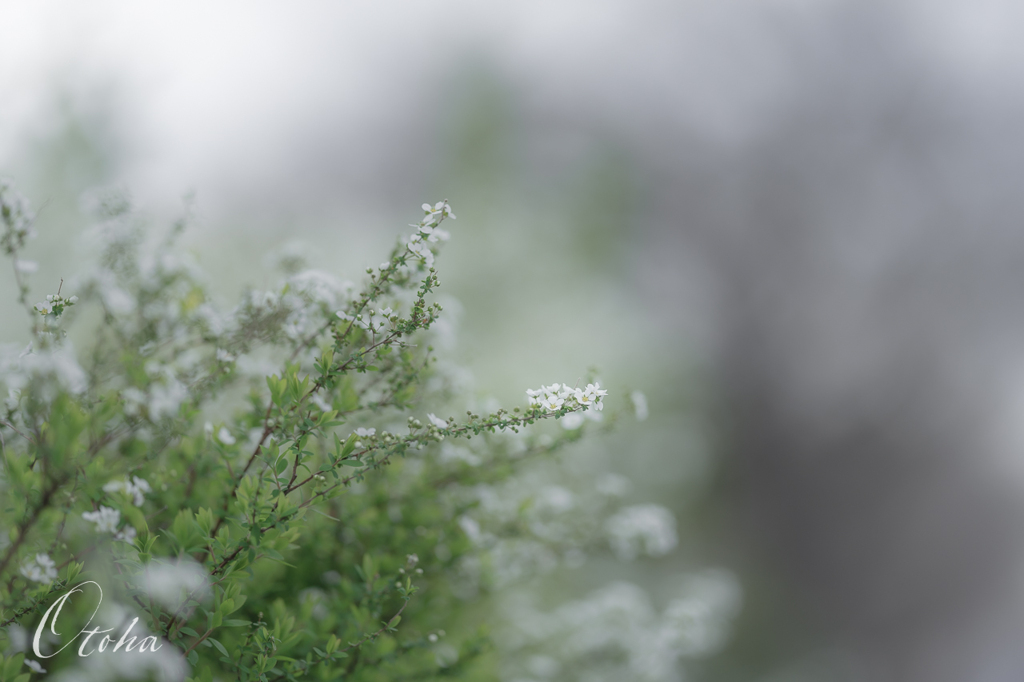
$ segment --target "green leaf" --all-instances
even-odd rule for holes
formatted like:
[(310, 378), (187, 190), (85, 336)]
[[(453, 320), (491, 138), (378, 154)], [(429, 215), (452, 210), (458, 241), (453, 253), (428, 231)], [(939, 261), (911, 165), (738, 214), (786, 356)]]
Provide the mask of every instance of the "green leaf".
[(354, 380), (350, 377), (346, 377), (341, 383), (339, 387), (339, 402), (338, 406), (340, 411), (345, 413), (350, 412), (358, 408), (359, 402), (359, 398), (354, 386)]
[(345, 458), (353, 452), (355, 448), (355, 444), (358, 439), (358, 437), (354, 431), (346, 441), (339, 455), (340, 458)]
[(374, 564), (371, 554), (364, 554), (362, 564), (363, 573), (366, 580), (371, 580), (375, 573)]
[(19, 653), (6, 659), (3, 665), (3, 675), (4, 679), (9, 679), (13, 678), (15, 674), (23, 665), (24, 653)]

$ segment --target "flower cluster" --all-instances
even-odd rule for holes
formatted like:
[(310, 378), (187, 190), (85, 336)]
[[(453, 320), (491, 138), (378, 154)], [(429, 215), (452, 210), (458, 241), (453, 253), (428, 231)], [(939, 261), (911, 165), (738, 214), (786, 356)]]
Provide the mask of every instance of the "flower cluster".
[(42, 583), (49, 583), (57, 578), (56, 563), (46, 554), (40, 553), (21, 566), (21, 574), (30, 580)]
[[(534, 408), (509, 410), (471, 397), (465, 373), (445, 351), (438, 328), (451, 321), (436, 297), (435, 246), (449, 238), (441, 223), (454, 216), (447, 202), (424, 205), (424, 217), (359, 286), (304, 267), (300, 258), (287, 257), (282, 278), (266, 291), (247, 291), (234, 308), (220, 308), (195, 260), (177, 251), (172, 235), (162, 243), (144, 237), (126, 202), (108, 200), (100, 254), (95, 270), (63, 286), (83, 299), (54, 295), (32, 310), (19, 283), (35, 336), (29, 349), (0, 349), (0, 390), (7, 394), (0, 420), (5, 501), (0, 516), (0, 552), (0, 669), (18, 649), (9, 634), (45, 611), (57, 576), (69, 586), (80, 575), (109, 587), (137, 627), (168, 643), (152, 661), (171, 679), (224, 679), (367, 678), (464, 678), (455, 665), (487, 649), (482, 638), (439, 630), (438, 625), (468, 620), (455, 599), (416, 602), (418, 576), (429, 576), (427, 588), (464, 599), (532, 577), (557, 566), (579, 567), (588, 553), (627, 547), (647, 556), (665, 554), (675, 542), (670, 512), (621, 510), (626, 482), (581, 459), (584, 449), (567, 447), (598, 426), (607, 392), (594, 382), (581, 388), (556, 383), (528, 393)], [(29, 270), (16, 252), (28, 233), (27, 208), (10, 200), (4, 184), (0, 196), (16, 277)], [(59, 315), (77, 301), (89, 328), (75, 337), (85, 348), (80, 355), (55, 333)], [(56, 675), (101, 680), (124, 676), (72, 660), (48, 663)], [(466, 417), (440, 411), (466, 398)], [(689, 611), (680, 607), (658, 618), (684, 620)], [(553, 667), (536, 656), (533, 679)], [(557, 419), (566, 429), (545, 427)]]
[(82, 518), (87, 521), (94, 523), (96, 526), (95, 530), (99, 533), (110, 533), (114, 535), (115, 539), (128, 542), (132, 542), (137, 535), (136, 529), (129, 525), (122, 530), (117, 530), (122, 516), (118, 510), (105, 506), (100, 506), (99, 510), (82, 513)]
[(66, 308), (75, 305), (79, 300), (77, 296), (63, 297), (57, 294), (47, 295), (45, 303), (39, 303), (35, 304), (34, 309), (43, 316), (51, 315), (55, 317), (60, 317)]
[(118, 510), (101, 505), (100, 510), (82, 513), (82, 518), (88, 521), (96, 524), (96, 531), (100, 533), (113, 533), (117, 531), (117, 527), (120, 521), (120, 513)]
[(34, 215), (30, 210), (26, 198), (11, 185), (9, 181), (0, 179), (0, 225), (4, 229), (0, 236), (0, 245), (6, 255), (13, 255), (23, 247), (27, 241), (35, 236), (33, 227)]
[(584, 388), (577, 388), (564, 384), (555, 383), (549, 386), (543, 386), (539, 389), (527, 389), (526, 393), (531, 406), (541, 407), (551, 412), (567, 409), (603, 410), (603, 398), (607, 395), (607, 391), (600, 388), (600, 383), (590, 383)]
[(350, 322), (359, 327), (372, 333), (376, 333), (381, 331), (393, 324), (397, 320), (397, 316), (390, 307), (386, 307), (375, 310), (368, 310), (365, 316), (361, 313), (354, 315), (347, 314), (343, 311), (338, 311), (336, 314), (339, 318)]
[(130, 481), (126, 478), (122, 481), (120, 480), (110, 481), (102, 487), (105, 492), (114, 492), (122, 490), (133, 498), (134, 506), (142, 506), (145, 498), (145, 493), (152, 492), (152, 488), (147, 481), (135, 475)]
[(409, 239), (407, 245), (408, 250), (418, 257), (422, 258), (428, 267), (432, 267), (434, 262), (434, 255), (428, 244), (448, 240), (450, 235), (447, 231), (440, 228), (440, 223), (446, 218), (457, 219), (446, 200), (432, 206), (426, 203), (422, 205), (425, 215), (419, 224), (410, 224), (418, 230)]
[(551, 611), (542, 610), (520, 595), (509, 601), (508, 610), (515, 614), (501, 641), (511, 654), (507, 672), (508, 679), (614, 682), (625, 679), (653, 682), (667, 682), (680, 679), (677, 664), (680, 658), (708, 655), (722, 647), (741, 601), (741, 593), (735, 577), (726, 571), (714, 570), (688, 578), (675, 598), (671, 599), (660, 613), (642, 587), (626, 582), (615, 582), (578, 600), (565, 603)]
[(670, 511), (658, 505), (644, 504), (624, 508), (606, 521), (606, 528), (612, 548), (621, 559), (631, 561), (642, 553), (657, 557), (666, 555), (677, 545), (677, 539), (674, 518)]

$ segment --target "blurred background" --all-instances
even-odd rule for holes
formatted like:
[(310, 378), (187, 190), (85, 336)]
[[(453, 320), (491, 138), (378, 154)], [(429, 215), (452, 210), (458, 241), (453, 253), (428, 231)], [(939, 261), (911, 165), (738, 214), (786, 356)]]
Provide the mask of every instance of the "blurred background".
[[(517, 405), (525, 388), (579, 377), (592, 365), (618, 395), (641, 388), (650, 401), (650, 419), (611, 436), (612, 467), (632, 480), (631, 499), (664, 503), (678, 516), (679, 548), (669, 556), (627, 565), (592, 563), (566, 580), (582, 593), (615, 578), (635, 581), (658, 603), (679, 575), (711, 566), (733, 572), (743, 589), (743, 605), (723, 646), (684, 667), (689, 680), (758, 682), (1024, 680), (1024, 313), (1024, 6), (1009, 0), (688, 0), (463, 2), (94, 2), (4, 2), (0, 46), (0, 173), (13, 179), (38, 210), (34, 292), (40, 299), (73, 273), (87, 247), (81, 193), (96, 187), (126, 187), (156, 224), (180, 215), (182, 196), (193, 192), (197, 220), (185, 237), (227, 304), (246, 286), (270, 286), (276, 279), (264, 255), (305, 246), (310, 265), (352, 278), (378, 262), (424, 201), (449, 200), (459, 218), (439, 266), (443, 291), (462, 303), (458, 355), (473, 369), (477, 394)], [(0, 343), (24, 340), (23, 312), (0, 295)], [(15, 291), (9, 268), (0, 268), (0, 291)]]

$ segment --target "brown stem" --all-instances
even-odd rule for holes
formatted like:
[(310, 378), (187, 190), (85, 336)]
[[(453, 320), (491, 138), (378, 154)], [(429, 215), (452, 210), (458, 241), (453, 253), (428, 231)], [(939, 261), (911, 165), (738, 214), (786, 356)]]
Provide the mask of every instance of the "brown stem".
[(4, 574), (3, 573), (25, 540), (27, 533), (38, 520), (43, 511), (47, 508), (52, 497), (63, 483), (64, 479), (54, 481), (50, 487), (45, 490), (39, 503), (34, 509), (31, 515), (20, 524), (18, 528), (17, 537), (14, 541), (8, 548), (2, 560), (0, 560), (0, 574)]

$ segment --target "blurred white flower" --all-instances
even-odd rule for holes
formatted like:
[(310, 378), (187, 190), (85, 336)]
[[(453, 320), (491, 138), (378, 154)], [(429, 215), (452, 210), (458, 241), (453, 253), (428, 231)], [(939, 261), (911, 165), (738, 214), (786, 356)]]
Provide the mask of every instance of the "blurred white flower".
[(605, 525), (612, 548), (621, 559), (629, 561), (634, 559), (642, 552), (655, 557), (665, 555), (675, 548), (677, 541), (674, 516), (667, 508), (653, 504), (645, 504), (623, 508), (607, 520)]
[(60, 347), (38, 351), (34, 350), (31, 344), (21, 352), (12, 347), (6, 347), (0, 351), (0, 371), (8, 388), (24, 394), (31, 388), (45, 402), (52, 401), (60, 391), (79, 395), (85, 390), (87, 383), (86, 374), (79, 364), (70, 343), (66, 341)]
[(441, 419), (437, 417), (432, 413), (428, 413), (427, 417), (430, 421), (433, 424), (439, 428), (448, 428), (448, 423)]
[(34, 672), (39, 673), (46, 673), (47, 671), (37, 661), (30, 659), (25, 659), (24, 664)]
[(181, 404), (188, 396), (188, 390), (182, 383), (173, 378), (169, 378), (166, 384), (157, 384), (152, 387), (149, 402), (149, 415), (151, 420), (156, 421), (164, 417), (172, 417), (176, 415)]
[(450, 238), (450, 234), (445, 230), (439, 227), (423, 226), (419, 226), (419, 233), (425, 237), (429, 242), (434, 243), (441, 241), (448, 241)]
[(679, 680), (677, 664), (680, 657), (706, 655), (717, 650), (725, 640), (731, 620), (738, 610), (741, 595), (738, 582), (727, 571), (710, 571), (685, 580), (681, 597), (671, 600), (663, 613), (659, 613), (644, 590), (632, 583), (614, 582), (578, 600), (567, 602), (550, 611), (541, 611), (520, 594), (511, 595), (505, 606), (507, 626), (498, 641), (508, 652), (507, 679), (547, 679), (612, 682), (627, 680), (639, 682), (673, 682)]
[(235, 444), (236, 440), (229, 430), (225, 427), (221, 427), (217, 435), (218, 440), (222, 443), (229, 446)]
[(111, 481), (104, 485), (103, 490), (106, 492), (114, 492), (120, 490), (124, 490), (128, 495), (132, 497), (135, 506), (142, 506), (145, 499), (145, 493), (149, 493), (153, 490), (147, 481), (135, 475), (131, 480), (126, 479), (122, 481)]
[(102, 505), (98, 511), (86, 512), (82, 513), (82, 518), (88, 521), (96, 524), (96, 531), (100, 533), (115, 533), (120, 520), (120, 511)]
[(482, 537), (480, 526), (478, 522), (470, 517), (463, 515), (458, 520), (459, 525), (469, 540), (475, 544), (480, 544), (483, 536)]
[(51, 583), (57, 576), (56, 564), (46, 553), (40, 553), (23, 565), (20, 570), (21, 574), (32, 581), (43, 583)]
[(155, 560), (149, 564), (138, 579), (140, 588), (157, 601), (169, 609), (177, 608), (189, 593), (195, 599), (203, 600), (211, 594), (208, 574), (202, 566), (190, 559), (180, 559), (172, 563), (159, 562)]
[(566, 415), (560, 420), (563, 428), (567, 430), (572, 430), (580, 428), (586, 420), (583, 414), (575, 413), (571, 413)]
[(114, 535), (115, 539), (126, 542), (130, 544), (133, 543), (138, 534), (136, 530), (133, 526), (127, 525), (122, 530), (115, 533)]
[(434, 255), (427, 244), (419, 234), (414, 234), (409, 239), (407, 246), (408, 250), (417, 256), (423, 259), (427, 267), (432, 267), (434, 263)]

